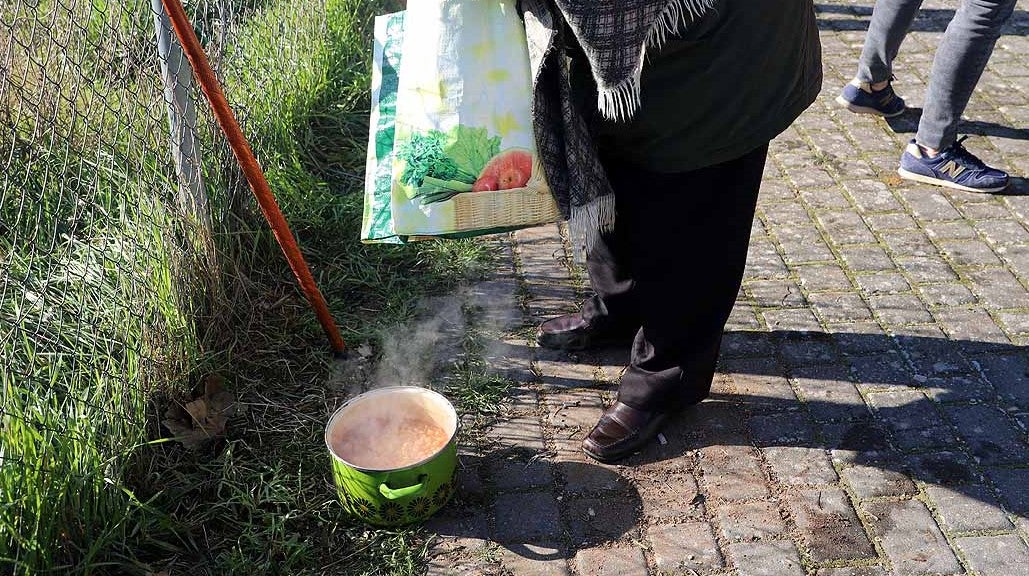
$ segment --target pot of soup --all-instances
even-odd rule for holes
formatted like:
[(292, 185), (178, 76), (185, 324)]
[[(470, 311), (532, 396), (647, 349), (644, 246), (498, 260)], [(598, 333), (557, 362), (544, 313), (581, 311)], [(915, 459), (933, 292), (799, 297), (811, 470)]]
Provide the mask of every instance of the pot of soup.
[(334, 479), (344, 508), (353, 516), (370, 524), (383, 527), (411, 524), (428, 518), (447, 503), (452, 495), (457, 462), (456, 443), (458, 416), (452, 404), (439, 393), (419, 387), (399, 386), (377, 389), (360, 395), (346, 402), (330, 418), (325, 431), (325, 441), (331, 455)]

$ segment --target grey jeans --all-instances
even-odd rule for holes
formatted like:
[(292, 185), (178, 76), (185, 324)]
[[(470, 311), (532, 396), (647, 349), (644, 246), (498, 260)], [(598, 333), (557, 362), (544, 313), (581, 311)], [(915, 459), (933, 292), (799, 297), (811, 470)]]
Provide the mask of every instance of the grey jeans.
[[(990, 57), (1003, 25), (1012, 13), (1017, 0), (961, 0), (960, 6), (947, 27), (935, 55), (916, 140), (921, 145), (936, 149), (945, 149), (956, 140), (958, 123)], [(876, 0), (865, 40), (856, 78), (863, 82), (880, 82), (891, 78), (892, 64), (923, 0)]]

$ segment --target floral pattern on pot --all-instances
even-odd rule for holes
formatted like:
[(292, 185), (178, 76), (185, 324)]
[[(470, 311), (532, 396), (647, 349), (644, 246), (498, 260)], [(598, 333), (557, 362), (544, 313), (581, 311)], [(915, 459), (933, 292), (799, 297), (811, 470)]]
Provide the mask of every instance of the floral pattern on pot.
[(433, 503), (435, 507), (440, 508), (444, 506), (448, 502), (453, 491), (453, 486), (451, 482), (447, 482), (442, 484), (441, 484), (433, 496)]
[(383, 521), (389, 524), (397, 523), (403, 516), (403, 508), (397, 503), (392, 501), (388, 501), (383, 503), (379, 511), (379, 514)]
[(428, 497), (420, 497), (413, 500), (408, 506), (408, 515), (411, 517), (420, 519), (425, 517), (429, 514), (433, 507), (432, 500)]

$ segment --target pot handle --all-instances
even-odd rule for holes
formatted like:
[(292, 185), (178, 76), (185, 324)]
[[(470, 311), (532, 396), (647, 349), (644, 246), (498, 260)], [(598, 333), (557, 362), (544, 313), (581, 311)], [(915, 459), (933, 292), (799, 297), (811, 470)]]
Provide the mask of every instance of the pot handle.
[(419, 483), (415, 485), (396, 489), (391, 488), (385, 483), (380, 484), (379, 489), (380, 493), (389, 500), (393, 500), (418, 494), (425, 489), (425, 482), (427, 479), (427, 475), (422, 475), (418, 477)]

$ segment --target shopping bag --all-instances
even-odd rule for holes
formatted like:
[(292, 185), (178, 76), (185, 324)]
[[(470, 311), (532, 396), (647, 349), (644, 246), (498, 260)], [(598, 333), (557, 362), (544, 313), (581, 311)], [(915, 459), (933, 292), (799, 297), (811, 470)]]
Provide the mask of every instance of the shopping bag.
[(400, 243), (407, 240), (396, 234), (392, 220), (391, 200), (396, 103), (404, 25), (405, 20), (403, 11), (374, 18), (374, 29), (371, 107), (364, 188), (364, 203), (361, 240), (367, 243)]
[[(545, 179), (533, 137), (530, 111), (531, 81), (524, 27), (516, 11), (514, 0), (426, 0), (410, 3), (402, 19), (419, 24), (403, 27), (394, 116), (390, 201), (393, 237), (401, 241), (437, 237), (462, 237), (515, 229), (559, 220), (560, 213)], [(380, 86), (379, 106), (381, 126), (384, 99)], [(377, 151), (380, 172), (386, 157)], [(383, 78), (389, 52), (384, 49)]]

